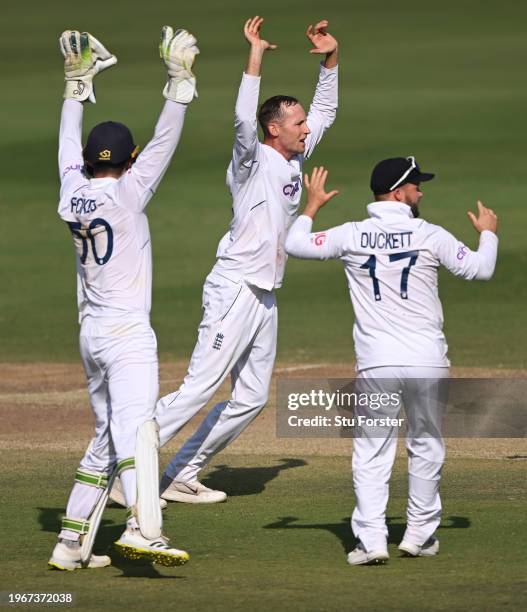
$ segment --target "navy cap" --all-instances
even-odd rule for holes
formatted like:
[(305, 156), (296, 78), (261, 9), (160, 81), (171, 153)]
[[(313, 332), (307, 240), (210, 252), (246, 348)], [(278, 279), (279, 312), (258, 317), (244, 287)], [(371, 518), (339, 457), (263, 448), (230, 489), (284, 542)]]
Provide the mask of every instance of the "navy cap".
[(97, 124), (90, 132), (83, 152), (85, 160), (91, 164), (106, 163), (110, 165), (119, 165), (134, 157), (138, 150), (134, 143), (132, 135), (130, 131), (124, 124), (111, 121)]
[(373, 169), (370, 182), (370, 188), (374, 194), (383, 194), (388, 193), (401, 186), (407, 183), (419, 184), (419, 183), (432, 180), (436, 174), (430, 173), (422, 173), (414, 157), (411, 156), (407, 158), (403, 157), (390, 158), (380, 161)]

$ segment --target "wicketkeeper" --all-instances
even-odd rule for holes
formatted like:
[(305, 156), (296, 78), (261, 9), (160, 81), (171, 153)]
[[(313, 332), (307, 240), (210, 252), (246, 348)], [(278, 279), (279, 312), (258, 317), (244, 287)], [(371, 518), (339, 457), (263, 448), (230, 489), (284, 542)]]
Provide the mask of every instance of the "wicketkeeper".
[(180, 138), (188, 105), (196, 95), (196, 80), (191, 70), (198, 51), (195, 39), (189, 32), (164, 26), (159, 52), (168, 70), (168, 81), (163, 92), (166, 100), (151, 141), (140, 155), (131, 133), (125, 125), (110, 121), (94, 126), (83, 149), (81, 142), (83, 106), (86, 101), (95, 103), (93, 77), (117, 63), (117, 58), (89, 33), (67, 30), (60, 36), (60, 47), (65, 59), (65, 90), (60, 129), (59, 166), (61, 185), (58, 213), (70, 230), (76, 252), (81, 355), (96, 423), (95, 435), (79, 465), (57, 543), (49, 561), (50, 566), (63, 570), (103, 567), (110, 564), (110, 557), (90, 554), (112, 480), (119, 474), (128, 510), (126, 528), (115, 546), (128, 558), (143, 558), (169, 566), (185, 563), (189, 557), (186, 552), (171, 547), (161, 532), (161, 515), (158, 496), (158, 427), (153, 419), (158, 390), (158, 367), (156, 338), (150, 324), (152, 265), (150, 234), (145, 209), (167, 168)]

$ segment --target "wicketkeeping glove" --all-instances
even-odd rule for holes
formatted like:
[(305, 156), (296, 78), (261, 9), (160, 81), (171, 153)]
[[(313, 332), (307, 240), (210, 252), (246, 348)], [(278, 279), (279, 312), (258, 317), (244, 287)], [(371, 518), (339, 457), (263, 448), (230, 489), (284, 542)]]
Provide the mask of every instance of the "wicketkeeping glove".
[(117, 63), (117, 58), (113, 55), (95, 38), (90, 33), (66, 30), (59, 39), (60, 49), (64, 57), (65, 86), (64, 99), (71, 98), (82, 102), (88, 99), (92, 103), (96, 103), (93, 76)]
[(164, 26), (162, 30), (160, 48), (160, 55), (166, 65), (168, 74), (168, 80), (163, 92), (165, 98), (182, 103), (190, 103), (194, 97), (197, 97), (196, 84), (196, 79), (191, 69), (196, 56), (199, 52), (196, 38), (184, 29), (178, 29), (175, 33), (170, 26)]

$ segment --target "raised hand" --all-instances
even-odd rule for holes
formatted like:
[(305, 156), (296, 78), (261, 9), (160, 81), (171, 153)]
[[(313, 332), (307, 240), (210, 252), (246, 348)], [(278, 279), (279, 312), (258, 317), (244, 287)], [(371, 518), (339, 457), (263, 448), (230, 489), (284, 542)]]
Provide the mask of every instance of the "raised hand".
[(178, 29), (174, 32), (173, 28), (165, 25), (162, 29), (160, 47), (160, 56), (167, 68), (168, 80), (163, 92), (165, 98), (181, 103), (188, 104), (197, 96), (196, 85), (196, 79), (193, 73), (192, 68), (195, 58), (200, 52), (197, 46), (197, 40), (193, 35), (184, 29)]
[(264, 21), (262, 17), (256, 16), (246, 21), (244, 28), (244, 36), (253, 49), (254, 47), (263, 52), (267, 50), (276, 50), (277, 45), (269, 43), (268, 41), (261, 38), (260, 33), (261, 27)]
[(88, 100), (92, 103), (96, 103), (93, 82), (94, 76), (117, 63), (117, 58), (106, 49), (97, 39), (87, 32), (81, 32), (73, 30), (65, 30), (59, 39), (59, 47), (64, 57), (65, 89), (64, 98), (70, 98), (83, 102)]
[(304, 182), (307, 189), (307, 202), (303, 214), (314, 218), (317, 212), (330, 200), (338, 194), (338, 190), (333, 190), (328, 193), (325, 190), (325, 185), (328, 175), (328, 170), (323, 167), (315, 167), (312, 171), (311, 178), (306, 173), (304, 177)]
[(478, 218), (470, 211), (466, 212), (475, 229), (480, 233), (486, 230), (497, 233), (497, 223), (498, 219), (497, 216), (492, 209), (485, 207), (482, 202), (478, 200), (477, 204), (478, 208)]
[(330, 54), (334, 52), (338, 49), (338, 42), (332, 35), (327, 32), (328, 20), (323, 20), (314, 25), (309, 25), (306, 32), (307, 37), (313, 45), (313, 49), (310, 49), (310, 53), (315, 54)]

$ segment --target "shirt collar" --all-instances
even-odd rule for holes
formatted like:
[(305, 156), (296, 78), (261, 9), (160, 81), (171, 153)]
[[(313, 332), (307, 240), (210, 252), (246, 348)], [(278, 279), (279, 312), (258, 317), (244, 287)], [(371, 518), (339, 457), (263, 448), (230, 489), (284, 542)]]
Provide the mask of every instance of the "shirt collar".
[(265, 146), (267, 151), (268, 150), (272, 152), (271, 155), (285, 163), (293, 166), (292, 162), (298, 161), (299, 157), (299, 155), (297, 154), (293, 156), (290, 160), (288, 160), (278, 151), (272, 147), (263, 143), (261, 143), (264, 148)]
[(370, 217), (375, 218), (380, 218), (388, 216), (403, 216), (413, 218), (413, 214), (410, 206), (404, 203), (393, 201), (378, 201), (371, 203), (367, 206), (367, 210)]
[(108, 176), (109, 177), (90, 178), (90, 184), (94, 186), (99, 186), (104, 184), (108, 182), (113, 182), (118, 180), (117, 178)]

